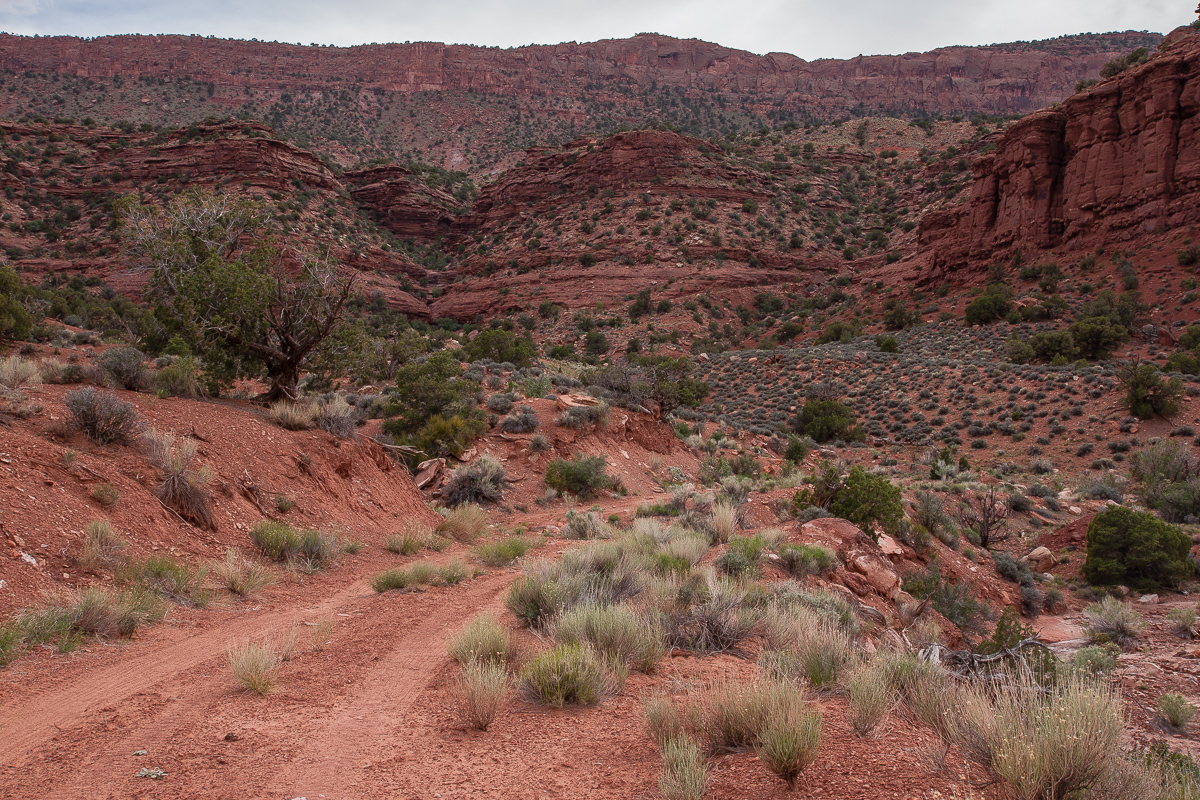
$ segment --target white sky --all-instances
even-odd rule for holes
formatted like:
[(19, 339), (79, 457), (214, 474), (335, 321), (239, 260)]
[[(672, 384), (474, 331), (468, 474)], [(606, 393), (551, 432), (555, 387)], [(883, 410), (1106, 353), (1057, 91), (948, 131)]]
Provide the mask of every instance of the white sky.
[(157, 2), (153, 0), (0, 0), (0, 30), (22, 34), (94, 36), (127, 33), (175, 33), (273, 41), (350, 45), (374, 42), (433, 41), (507, 47), (625, 37), (651, 31), (682, 38), (697, 38), (759, 53), (780, 51), (811, 59), (926, 50), (956, 44), (970, 45), (1045, 38), (1074, 33), (1137, 30), (1165, 32), (1195, 19), (1194, 0), (807, 0), (713, 1), (709, 0), (405, 0), (203, 0), (199, 2)]

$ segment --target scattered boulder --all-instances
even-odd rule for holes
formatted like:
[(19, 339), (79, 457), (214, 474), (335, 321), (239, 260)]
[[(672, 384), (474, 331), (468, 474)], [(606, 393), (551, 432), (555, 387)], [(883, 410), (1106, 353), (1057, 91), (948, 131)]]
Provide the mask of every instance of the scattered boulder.
[(1043, 546), (1039, 546), (1032, 551), (1026, 556), (1022, 560), (1040, 573), (1046, 573), (1057, 563), (1057, 559), (1047, 547)]

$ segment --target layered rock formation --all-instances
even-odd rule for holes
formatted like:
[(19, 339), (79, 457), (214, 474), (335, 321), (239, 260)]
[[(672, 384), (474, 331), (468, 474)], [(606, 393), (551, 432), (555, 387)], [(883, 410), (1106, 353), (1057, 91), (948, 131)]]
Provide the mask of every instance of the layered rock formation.
[(920, 244), (933, 252), (926, 279), (937, 280), (950, 272), (981, 263), (1015, 249), (1078, 248), (1101, 242), (1129, 241), (1139, 235), (1200, 222), (1200, 33), (1189, 30), (1172, 35), (1172, 41), (1147, 63), (1120, 74), (1064, 101), (1060, 106), (1030, 115), (987, 144), (973, 165), (975, 176), (967, 203), (960, 208), (926, 216), (921, 225)]
[(352, 86), (385, 92), (475, 91), (515, 95), (542, 93), (576, 95), (587, 85), (602, 92), (606, 86), (668, 87), (743, 95), (766, 95), (790, 108), (839, 114), (850, 110), (936, 113), (954, 110), (1019, 113), (1041, 108), (1071, 93), (1077, 80), (1094, 77), (1107, 60), (1139, 46), (1158, 44), (1158, 35), (1128, 32), (1123, 34), (1085, 35), (984, 47), (948, 47), (924, 53), (809, 62), (784, 52), (759, 55), (706, 42), (645, 33), (628, 39), (504, 49), (430, 43), (369, 45), (341, 48), (203, 38), (196, 36), (122, 36), (93, 38), (0, 36), (0, 67), (13, 72), (60, 73), (105, 81), (115, 76), (189, 79), (239, 91), (246, 87), (269, 90), (327, 92)]

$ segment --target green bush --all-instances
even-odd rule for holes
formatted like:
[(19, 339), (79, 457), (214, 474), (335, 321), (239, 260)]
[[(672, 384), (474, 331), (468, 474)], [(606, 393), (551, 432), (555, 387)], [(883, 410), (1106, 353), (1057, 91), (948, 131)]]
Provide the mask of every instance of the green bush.
[(1182, 382), (1177, 378), (1164, 378), (1154, 364), (1133, 362), (1124, 365), (1117, 371), (1117, 378), (1126, 389), (1126, 402), (1132, 415), (1142, 419), (1149, 419), (1156, 415), (1169, 418), (1177, 412), (1179, 399), (1182, 394)]
[(1174, 586), (1193, 572), (1188, 557), (1192, 541), (1179, 527), (1166, 523), (1149, 513), (1137, 512), (1122, 506), (1111, 506), (1092, 519), (1087, 532), (1087, 554), (1083, 569), (1084, 576), (1090, 583), (1100, 585), (1126, 585), (1138, 591), (1148, 591), (1160, 586)]
[(530, 366), (536, 354), (536, 347), (532, 339), (519, 337), (503, 329), (490, 329), (482, 332), (475, 339), (464, 344), (463, 350), (470, 362), (487, 359), (501, 363), (511, 363), (520, 368), (525, 368)]
[[(413, 435), (403, 438), (406, 442), (420, 450), (428, 458), (459, 456), (467, 449), (474, 440), (486, 430), (486, 422), (473, 412), (464, 416), (454, 415), (448, 418), (438, 415), (431, 416)], [(386, 433), (388, 426), (386, 421), (384, 427)]]
[(1083, 316), (1071, 324), (1068, 331), (1080, 356), (1087, 358), (1108, 358), (1115, 349), (1128, 339), (1128, 333), (1125, 327), (1104, 316)]
[(853, 410), (836, 400), (828, 399), (809, 399), (799, 411), (792, 425), (796, 433), (809, 436), (817, 442), (825, 442), (835, 439), (861, 441), (866, 437), (856, 423), (856, 418)]
[(977, 298), (968, 305), (965, 310), (965, 324), (970, 325), (983, 325), (1004, 317), (1009, 312), (1011, 296), (1011, 290), (1002, 284), (993, 283)]
[(801, 578), (813, 574), (820, 575), (833, 569), (837, 564), (836, 556), (829, 549), (819, 545), (799, 544), (785, 544), (779, 548), (778, 553), (782, 565), (794, 577)]
[(872, 475), (859, 467), (853, 467), (850, 472), (843, 487), (834, 497), (829, 507), (831, 513), (855, 524), (874, 539), (878, 538), (876, 526), (888, 532), (895, 531), (904, 516), (900, 490), (885, 477)]
[[(444, 351), (432, 355), (419, 362), (406, 364), (396, 371), (396, 388), (391, 392), (382, 412), (386, 418), (383, 424), (384, 433), (403, 438), (414, 436), (436, 417), (444, 421), (456, 418), (465, 423), (479, 416), (475, 409), (473, 399), (477, 386), (463, 377), (463, 371), (455, 355)], [(446, 441), (445, 437), (426, 434), (425, 440)], [(481, 433), (481, 428), (474, 435)]]
[(7, 265), (0, 265), (0, 339), (23, 339), (28, 336), (32, 328), (32, 319), (21, 303), (19, 297), (21, 282), (15, 271)]
[(618, 481), (605, 473), (607, 463), (605, 456), (590, 456), (578, 454), (573, 460), (556, 459), (548, 465), (545, 476), (545, 484), (561, 492), (569, 493), (581, 498), (591, 497), (616, 485)]

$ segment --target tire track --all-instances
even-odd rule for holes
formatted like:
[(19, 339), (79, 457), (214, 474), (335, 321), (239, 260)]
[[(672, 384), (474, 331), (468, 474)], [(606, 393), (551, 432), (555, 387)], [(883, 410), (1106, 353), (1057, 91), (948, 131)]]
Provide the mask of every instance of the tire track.
[(391, 731), (403, 723), (406, 711), (428, 686), (441, 666), (449, 659), (444, 643), (472, 614), (500, 607), (499, 597), (512, 580), (512, 573), (493, 573), (475, 581), (470, 590), (443, 607), (407, 635), (363, 678), (354, 694), (333, 707), (308, 738), (308, 743), (296, 759), (272, 780), (261, 794), (266, 796), (349, 798), (356, 775), (390, 751)]
[(211, 659), (222, 657), (230, 640), (251, 638), (272, 630), (275, 626), (308, 616), (317, 616), (338, 609), (359, 598), (373, 594), (365, 581), (357, 580), (315, 604), (302, 610), (291, 608), (267, 611), (231, 621), (204, 633), (164, 646), (148, 643), (133, 644), (120, 661), (62, 687), (0, 707), (0, 766), (21, 767), (38, 748), (61, 731), (77, 724), (89, 713), (100, 708), (113, 705)]

